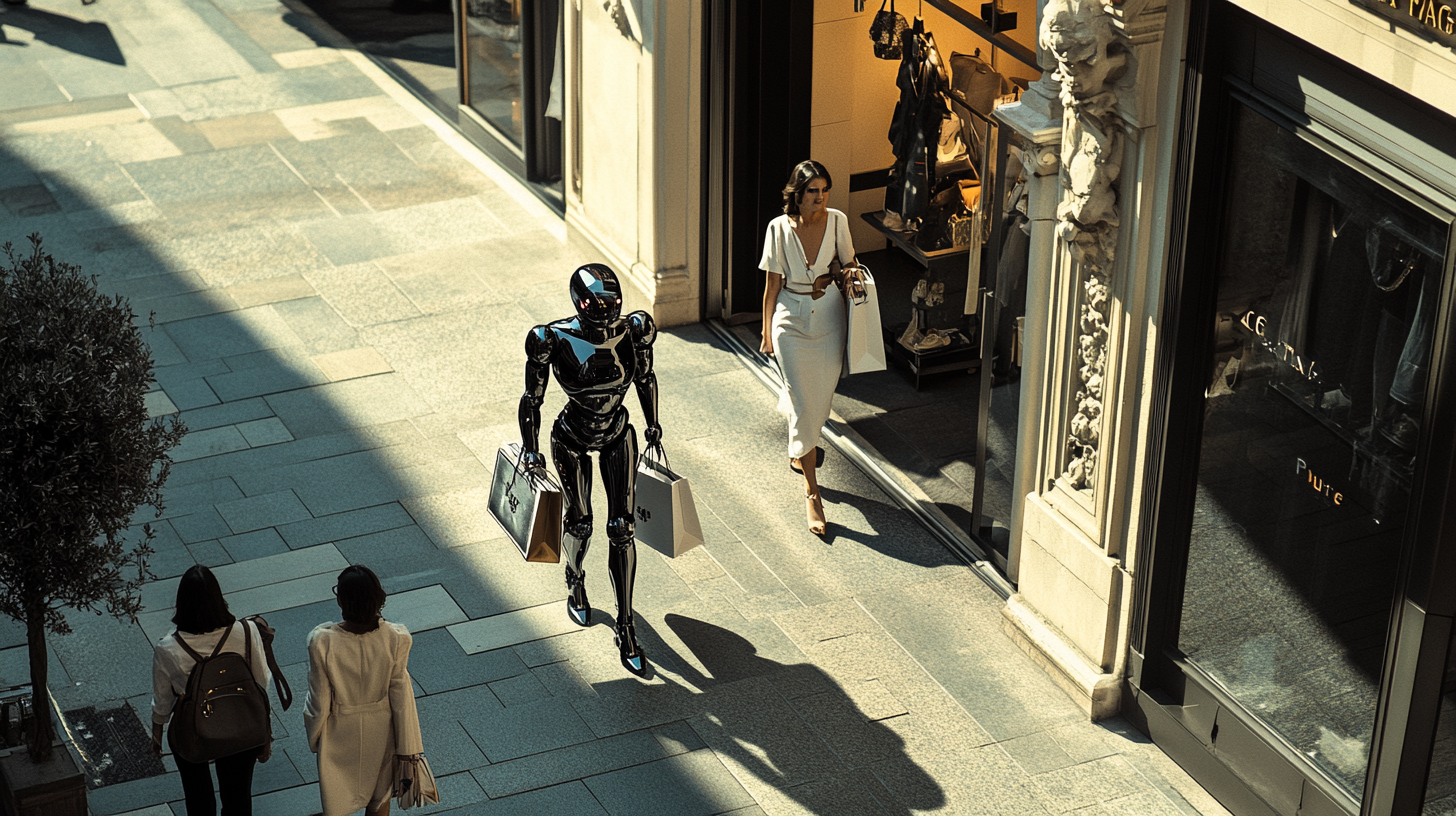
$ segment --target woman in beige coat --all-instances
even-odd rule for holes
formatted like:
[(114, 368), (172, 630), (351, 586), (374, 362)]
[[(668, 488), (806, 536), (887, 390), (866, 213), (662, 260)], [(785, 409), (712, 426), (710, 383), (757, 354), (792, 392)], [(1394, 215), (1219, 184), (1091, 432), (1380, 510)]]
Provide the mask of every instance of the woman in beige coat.
[(310, 749), (317, 754), (323, 816), (344, 816), (365, 807), (367, 816), (389, 816), (395, 757), (422, 754), (422, 741), (408, 664), (412, 639), (406, 627), (381, 619), (386, 596), (378, 577), (367, 567), (355, 565), (342, 570), (334, 587), (343, 622), (321, 624), (308, 637), (310, 664), (305, 716)]

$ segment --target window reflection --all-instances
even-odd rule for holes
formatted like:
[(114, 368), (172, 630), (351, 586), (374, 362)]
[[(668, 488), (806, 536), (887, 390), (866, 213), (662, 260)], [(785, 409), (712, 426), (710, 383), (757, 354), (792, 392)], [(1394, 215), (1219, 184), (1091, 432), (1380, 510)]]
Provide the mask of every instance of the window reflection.
[(1437, 222), (1260, 116), (1245, 109), (1238, 112), (1229, 164), (1217, 298), (1216, 351), (1211, 363), (1180, 645), (1191, 661), (1359, 798), (1363, 789), (1388, 622), (1420, 428), (1444, 234)]
[(465, 0), (465, 29), (467, 51), (468, 105), (517, 146), (523, 145), (521, 21), (520, 0)]

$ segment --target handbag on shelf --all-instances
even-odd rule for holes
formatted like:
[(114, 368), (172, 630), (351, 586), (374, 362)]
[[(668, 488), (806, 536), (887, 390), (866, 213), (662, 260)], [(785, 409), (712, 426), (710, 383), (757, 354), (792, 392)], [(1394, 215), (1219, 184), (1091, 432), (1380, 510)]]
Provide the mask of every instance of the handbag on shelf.
[(886, 60), (900, 60), (903, 54), (902, 35), (910, 27), (905, 18), (895, 11), (894, 0), (888, 0), (889, 11), (885, 10), (886, 1), (882, 0), (881, 8), (875, 15), (869, 33), (870, 38), (874, 43), (874, 57)]
[(845, 370), (848, 375), (886, 370), (885, 344), (875, 281), (868, 268), (861, 266), (860, 271), (863, 282), (863, 295), (859, 297), (850, 296), (846, 300), (846, 312), (847, 326), (845, 352)]
[(638, 540), (667, 556), (675, 558), (704, 543), (703, 534), (688, 480), (672, 471), (661, 444), (657, 443), (648, 447), (641, 458), (637, 468), (635, 496), (635, 535)]
[(520, 465), (522, 451), (520, 443), (503, 443), (498, 450), (492, 480), (489, 502), (489, 510), (527, 562), (559, 563), (563, 520), (563, 501), (559, 484), (549, 473), (529, 474)]
[(409, 756), (395, 756), (393, 795), (401, 809), (408, 809), (421, 804), (439, 804), (440, 798), (437, 784), (424, 754)]

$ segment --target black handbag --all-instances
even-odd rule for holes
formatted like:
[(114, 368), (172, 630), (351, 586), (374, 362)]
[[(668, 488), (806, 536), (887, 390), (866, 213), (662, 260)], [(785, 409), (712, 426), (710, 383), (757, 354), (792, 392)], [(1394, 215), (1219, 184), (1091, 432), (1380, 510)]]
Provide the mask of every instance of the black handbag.
[(876, 13), (869, 31), (870, 38), (874, 43), (874, 55), (878, 58), (888, 60), (901, 60), (903, 51), (901, 40), (904, 32), (909, 29), (909, 25), (904, 17), (895, 11), (894, 0), (888, 0), (890, 11), (885, 10), (886, 1), (882, 0), (881, 9)]

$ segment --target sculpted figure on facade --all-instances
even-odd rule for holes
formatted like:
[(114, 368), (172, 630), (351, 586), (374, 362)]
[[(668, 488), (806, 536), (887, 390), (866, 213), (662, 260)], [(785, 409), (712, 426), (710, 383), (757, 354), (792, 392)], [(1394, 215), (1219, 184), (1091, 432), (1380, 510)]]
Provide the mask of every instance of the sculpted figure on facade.
[(1064, 240), (1082, 285), (1077, 344), (1079, 388), (1074, 396), (1068, 434), (1070, 460), (1063, 476), (1078, 490), (1093, 490), (1101, 426), (1103, 389), (1108, 333), (1109, 288), (1107, 282), (1114, 260), (1120, 222), (1117, 185), (1124, 153), (1124, 124), (1118, 112), (1120, 95), (1130, 87), (1133, 77), (1131, 49), (1103, 0), (1049, 0), (1045, 8), (1039, 44), (1057, 63), (1052, 78), (1059, 83), (1063, 115), (1061, 154), (1062, 199), (1058, 209), (1058, 235)]

